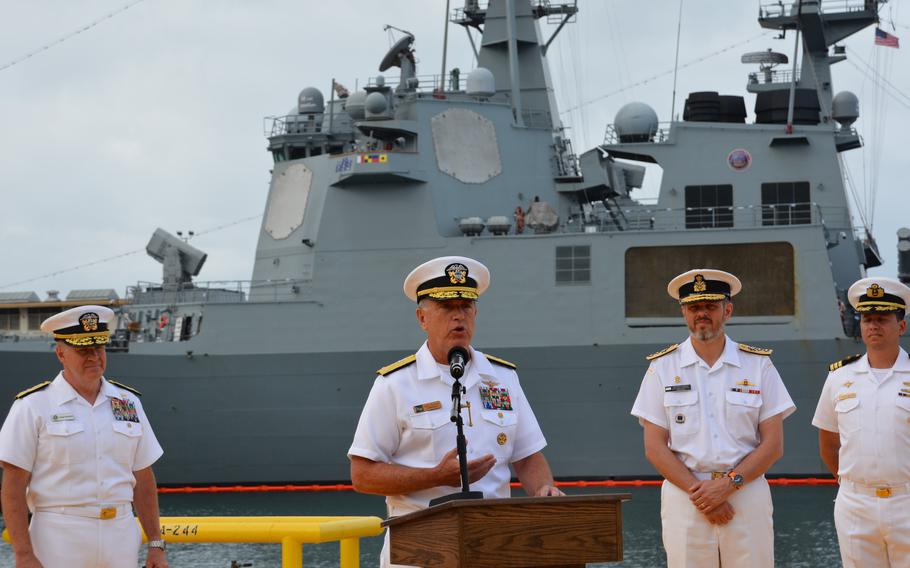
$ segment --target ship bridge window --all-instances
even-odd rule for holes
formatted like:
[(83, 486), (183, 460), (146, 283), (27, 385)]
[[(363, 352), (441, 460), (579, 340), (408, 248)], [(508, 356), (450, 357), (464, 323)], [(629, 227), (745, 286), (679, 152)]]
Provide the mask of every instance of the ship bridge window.
[(762, 204), (762, 224), (766, 226), (778, 225), (809, 224), (811, 220), (811, 211), (809, 182), (779, 182), (761, 184)]
[(625, 256), (625, 314), (629, 318), (680, 317), (680, 306), (666, 292), (667, 283), (674, 277), (695, 267), (716, 268), (734, 273), (743, 282), (743, 291), (733, 299), (734, 319), (738, 316), (793, 316), (795, 310), (794, 249), (788, 242), (711, 245), (639, 247), (627, 249)]
[(555, 270), (557, 285), (589, 284), (591, 281), (591, 260), (590, 245), (582, 246), (560, 246), (556, 247)]
[(28, 330), (39, 330), (42, 322), (46, 319), (60, 312), (61, 310), (53, 308), (35, 308), (28, 311)]
[(19, 330), (20, 325), (19, 322), (20, 317), (19, 313), (19, 309), (0, 309), (0, 330)]
[(687, 229), (700, 228), (714, 228), (733, 227), (732, 192), (732, 185), (698, 185), (698, 186), (685, 186), (685, 225)]

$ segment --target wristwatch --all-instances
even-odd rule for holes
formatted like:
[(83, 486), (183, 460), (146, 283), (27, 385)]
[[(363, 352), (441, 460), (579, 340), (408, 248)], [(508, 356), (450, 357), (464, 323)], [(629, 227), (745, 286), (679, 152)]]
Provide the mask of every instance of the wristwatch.
[(727, 474), (731, 481), (733, 488), (736, 490), (742, 489), (744, 483), (744, 479), (742, 475), (731, 469)]
[(148, 548), (157, 548), (162, 550), (166, 550), (166, 544), (164, 540), (149, 540), (147, 543)]

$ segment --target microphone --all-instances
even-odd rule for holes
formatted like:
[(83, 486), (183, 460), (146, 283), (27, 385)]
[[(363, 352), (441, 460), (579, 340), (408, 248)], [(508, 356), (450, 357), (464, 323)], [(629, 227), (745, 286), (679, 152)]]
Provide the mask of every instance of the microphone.
[(456, 379), (460, 379), (463, 375), (467, 364), (470, 360), (470, 355), (467, 349), (457, 345), (450, 350), (447, 357), (450, 367), (451, 376)]

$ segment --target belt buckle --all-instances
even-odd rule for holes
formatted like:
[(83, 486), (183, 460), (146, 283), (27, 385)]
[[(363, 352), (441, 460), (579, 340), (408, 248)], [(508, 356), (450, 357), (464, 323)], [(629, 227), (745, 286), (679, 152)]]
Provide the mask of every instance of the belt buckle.
[(115, 518), (117, 515), (117, 507), (102, 507), (99, 518), (103, 520), (107, 520)]
[(889, 487), (878, 487), (875, 491), (876, 497), (881, 498), (890, 498), (892, 495), (892, 489)]
[(727, 472), (711, 472), (711, 479), (714, 480), (723, 478), (727, 476)]

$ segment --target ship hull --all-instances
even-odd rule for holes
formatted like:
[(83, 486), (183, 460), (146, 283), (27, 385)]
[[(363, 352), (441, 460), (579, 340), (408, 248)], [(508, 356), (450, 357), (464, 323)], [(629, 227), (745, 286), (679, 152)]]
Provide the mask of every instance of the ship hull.
[[(408, 353), (397, 351), (236, 355), (169, 355), (109, 354), (108, 375), (143, 391), (143, 404), (166, 454), (155, 467), (159, 482), (168, 485), (197, 484), (253, 484), (299, 482), (339, 482), (350, 478), (346, 454), (363, 404), (373, 381), (373, 370)], [(558, 479), (656, 476), (643, 455), (640, 424), (629, 413), (647, 365), (644, 356), (664, 345), (641, 345), (487, 349), (518, 364), (522, 383), (548, 441), (546, 454)], [(785, 456), (771, 469), (773, 474), (805, 476), (827, 473), (817, 452), (817, 430), (810, 424), (829, 362), (862, 350), (862, 344), (851, 340), (785, 341), (763, 345), (775, 349), (773, 359), (798, 409), (785, 423)], [(59, 367), (52, 353), (3, 352), (0, 361), (5, 374), (0, 395), (9, 400), (19, 390), (54, 375)]]

